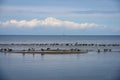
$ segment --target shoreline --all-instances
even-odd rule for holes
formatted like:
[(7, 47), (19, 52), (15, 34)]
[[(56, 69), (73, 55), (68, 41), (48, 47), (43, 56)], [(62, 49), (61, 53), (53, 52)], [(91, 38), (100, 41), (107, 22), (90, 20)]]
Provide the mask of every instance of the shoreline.
[(18, 50), (14, 51), (9, 51), (9, 53), (30, 53), (43, 54), (74, 54), (75, 53), (79, 54), (84, 53), (89, 53), (86, 51), (76, 51), (64, 50), (52, 50), (46, 51), (48, 50), (44, 51), (27, 51)]
[[(62, 51), (64, 50), (60, 51), (27, 51), (18, 50), (14, 51), (8, 51), (4, 52), (6, 51), (2, 52), (0, 50), (0, 53), (14, 53), (27, 54), (42, 54), (40, 55), (49, 54), (86, 54), (90, 52), (94, 52), (96, 51)], [(104, 52), (105, 53), (109, 53), (109, 51), (106, 51), (108, 52), (102, 51), (100, 52), (96, 52), (98, 53)], [(120, 54), (120, 51), (110, 51), (111, 52), (119, 52)]]
[(65, 54), (78, 53), (82, 53), (95, 52), (99, 52), (97, 53), (104, 52), (120, 52), (120, 44), (93, 44), (95, 43), (87, 44), (88, 43), (84, 44), (80, 43), (76, 42), (77, 43), (42, 43), (36, 44), (38, 43), (34, 44), (27, 44), (27, 43), (25, 44), (21, 43), (23, 44), (18, 44), (12, 43), (8, 44), (2, 43), (4, 44), (0, 44), (0, 52), (16, 53), (32, 53), (47, 54)]

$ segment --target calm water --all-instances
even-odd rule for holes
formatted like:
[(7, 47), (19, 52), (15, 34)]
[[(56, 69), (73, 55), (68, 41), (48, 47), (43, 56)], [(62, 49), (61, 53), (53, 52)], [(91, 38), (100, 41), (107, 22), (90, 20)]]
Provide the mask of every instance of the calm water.
[(8, 35), (9, 36), (0, 35), (0, 43), (58, 43), (56, 42), (61, 43), (67, 43), (65, 42), (69, 43), (73, 43), (77, 42), (82, 43), (120, 43), (120, 35), (116, 36), (118, 35), (114, 36), (101, 36), (103, 35), (99, 36), (76, 36), (78, 35), (74, 36), (70, 36), (72, 35), (67, 36), (63, 35), (65, 36), (60, 35), (62, 36), (52, 35), (54, 36), (49, 36), (45, 35), (47, 36), (43, 36), (35, 35), (37, 36), (33, 35), (35, 36), (30, 35), (28, 36), (26, 35), (22, 36), (24, 35), (19, 36), (15, 35), (10, 35), (12, 36)]
[[(110, 52), (102, 53), (104, 52), (99, 53), (95, 52), (90, 52), (86, 54), (50, 54), (52, 55), (48, 54), (43, 55), (39, 54), (27, 54), (7, 53), (0, 53), (0, 80), (120, 80), (120, 52)], [(79, 42), (84, 43), (82, 42), (95, 43), (106, 43), (104, 42), (111, 43), (120, 43), (120, 36), (0, 36), (0, 43), (43, 43), (62, 42), (60, 43), (69, 42)]]

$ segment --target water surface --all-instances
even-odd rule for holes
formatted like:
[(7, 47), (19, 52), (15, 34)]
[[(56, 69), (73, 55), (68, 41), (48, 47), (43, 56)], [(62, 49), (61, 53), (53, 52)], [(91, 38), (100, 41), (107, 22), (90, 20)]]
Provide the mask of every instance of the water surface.
[[(0, 52), (0, 80), (120, 80), (119, 73), (120, 75), (120, 52), (103, 52), (99, 53), (95, 52), (89, 52), (86, 54), (47, 54), (43, 55), (39, 54), (26, 54), (10, 53), (6, 53)], [(0, 38), (0, 43), (24, 43), (68, 43), (77, 43), (75, 42), (82, 43), (101, 43), (120, 44), (120, 36), (26, 36), (18, 36), (12, 35), (4, 36), (6, 35), (1, 35)], [(115, 47), (114, 47), (115, 49), (117, 48)], [(8, 46), (11, 47), (13, 46)]]
[(119, 75), (120, 71), (120, 53), (100, 53), (96, 53), (90, 52), (92, 53), (84, 54), (50, 54), (41, 55), (39, 54), (21, 54), (11, 53), (13, 54), (5, 53), (0, 53), (0, 73), (1, 73), (0, 75), (3, 80), (116, 80), (120, 79)]

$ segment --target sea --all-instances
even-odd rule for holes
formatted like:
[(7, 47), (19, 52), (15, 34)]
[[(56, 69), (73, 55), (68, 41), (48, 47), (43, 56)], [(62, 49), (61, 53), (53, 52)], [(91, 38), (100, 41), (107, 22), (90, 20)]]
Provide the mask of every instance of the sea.
[[(120, 80), (120, 52), (102, 52), (98, 53), (99, 52), (89, 52), (86, 54), (47, 54), (43, 55), (39, 54), (26, 54), (14, 53), (10, 53), (0, 52), (0, 80)], [(69, 43), (94, 44), (120, 44), (120, 35), (74, 35), (0, 35), (0, 44), (31, 44), (50, 43)], [(114, 49), (116, 48), (120, 51), (120, 47), (114, 47)], [(12, 45), (7, 47), (11, 47), (12, 49)], [(18, 47), (21, 49), (22, 47), (23, 46)]]

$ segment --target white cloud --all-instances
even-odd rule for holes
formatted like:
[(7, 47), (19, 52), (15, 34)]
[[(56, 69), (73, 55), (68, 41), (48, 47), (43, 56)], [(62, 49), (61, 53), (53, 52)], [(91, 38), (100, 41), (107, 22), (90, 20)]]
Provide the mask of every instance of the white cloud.
[(25, 20), (18, 21), (16, 20), (11, 20), (4, 22), (0, 22), (0, 26), (11, 27), (26, 27), (30, 28), (39, 27), (62, 27), (70, 29), (81, 29), (88, 28), (99, 27), (103, 27), (103, 26), (93, 23), (78, 23), (71, 21), (64, 21), (51, 17), (49, 17), (43, 20), (34, 19), (29, 21)]

